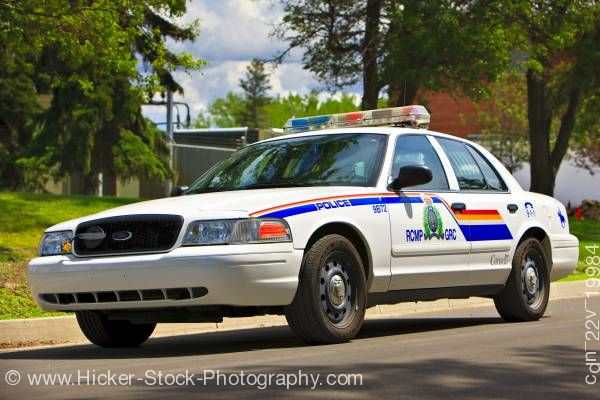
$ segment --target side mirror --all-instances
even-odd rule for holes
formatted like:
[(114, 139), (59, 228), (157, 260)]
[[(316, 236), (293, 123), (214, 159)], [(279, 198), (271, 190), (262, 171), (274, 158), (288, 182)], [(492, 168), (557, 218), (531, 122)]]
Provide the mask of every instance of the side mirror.
[(424, 184), (430, 182), (433, 178), (431, 170), (425, 166), (421, 165), (409, 165), (400, 168), (398, 176), (389, 184), (388, 189), (392, 191), (398, 191), (404, 188)]
[(177, 186), (173, 188), (171, 192), (171, 197), (177, 197), (182, 195), (190, 188), (187, 186)]

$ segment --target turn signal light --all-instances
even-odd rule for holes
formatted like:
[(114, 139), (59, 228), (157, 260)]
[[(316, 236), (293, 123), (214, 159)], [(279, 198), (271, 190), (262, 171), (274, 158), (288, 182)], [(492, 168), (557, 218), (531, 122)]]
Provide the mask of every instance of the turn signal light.
[(289, 234), (285, 226), (281, 222), (275, 221), (266, 221), (260, 223), (258, 234), (259, 240), (278, 240), (285, 239), (289, 238)]

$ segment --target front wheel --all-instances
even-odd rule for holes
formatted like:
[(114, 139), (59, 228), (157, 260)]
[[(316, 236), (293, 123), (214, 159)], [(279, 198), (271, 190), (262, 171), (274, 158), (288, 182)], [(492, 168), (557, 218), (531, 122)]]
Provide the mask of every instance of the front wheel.
[(502, 292), (494, 298), (494, 303), (499, 314), (504, 320), (512, 322), (538, 320), (543, 316), (548, 303), (550, 286), (549, 271), (549, 265), (542, 245), (536, 238), (529, 238), (520, 243), (516, 250), (510, 275)]
[(134, 324), (129, 321), (123, 320), (109, 320), (105, 314), (93, 311), (77, 311), (76, 314), (77, 321), (83, 333), (92, 343), (102, 347), (135, 347), (146, 341), (154, 331), (157, 323), (145, 324)]
[(366, 301), (366, 281), (362, 261), (356, 249), (348, 239), (340, 235), (332, 234), (323, 237), (313, 244), (306, 253), (304, 258), (297, 292), (293, 301), (285, 310), (286, 319), (293, 332), (305, 342), (310, 344), (325, 343), (340, 343), (354, 338), (360, 329), (364, 320)]

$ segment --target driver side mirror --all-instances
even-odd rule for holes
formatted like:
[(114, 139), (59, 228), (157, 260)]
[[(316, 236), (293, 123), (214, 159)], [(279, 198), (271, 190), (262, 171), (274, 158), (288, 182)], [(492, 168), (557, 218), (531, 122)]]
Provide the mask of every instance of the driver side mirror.
[(431, 170), (427, 167), (422, 165), (409, 165), (407, 166), (401, 167), (397, 177), (388, 185), (388, 189), (392, 191), (399, 191), (402, 189), (407, 187), (421, 185), (430, 182), (433, 178)]
[(171, 197), (177, 197), (182, 195), (190, 188), (187, 186), (177, 186), (173, 188), (171, 192)]

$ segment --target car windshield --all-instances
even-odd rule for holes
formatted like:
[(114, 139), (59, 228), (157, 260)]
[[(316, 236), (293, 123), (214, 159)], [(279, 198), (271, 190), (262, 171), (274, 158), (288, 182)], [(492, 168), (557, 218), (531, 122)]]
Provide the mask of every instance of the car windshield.
[(307, 186), (374, 186), (378, 177), (387, 141), (387, 135), (362, 133), (315, 135), (282, 139), (252, 145), (242, 149), (216, 165), (194, 182), (185, 194), (264, 188)]

